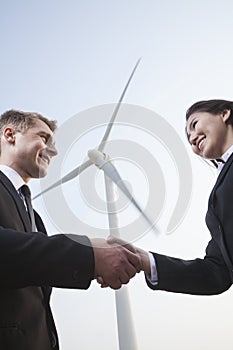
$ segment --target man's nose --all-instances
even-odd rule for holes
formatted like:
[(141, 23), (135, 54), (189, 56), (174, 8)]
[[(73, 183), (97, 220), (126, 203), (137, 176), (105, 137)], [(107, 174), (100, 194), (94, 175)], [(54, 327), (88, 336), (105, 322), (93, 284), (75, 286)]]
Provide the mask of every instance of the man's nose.
[(51, 144), (49, 145), (47, 145), (47, 151), (51, 157), (53, 157), (57, 155), (58, 153), (57, 149), (56, 149), (55, 145)]

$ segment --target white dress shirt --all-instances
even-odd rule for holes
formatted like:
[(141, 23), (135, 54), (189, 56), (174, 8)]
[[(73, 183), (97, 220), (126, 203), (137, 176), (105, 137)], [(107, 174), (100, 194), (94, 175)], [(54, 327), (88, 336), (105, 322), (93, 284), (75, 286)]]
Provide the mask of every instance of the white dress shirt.
[(13, 169), (11, 167), (4, 165), (0, 164), (0, 171), (2, 171), (12, 183), (16, 190), (18, 191), (21, 186), (25, 185), (25, 183), (21, 176)]
[(21, 176), (13, 169), (11, 167), (4, 165), (0, 164), (0, 172), (1, 170), (3, 174), (4, 173), (11, 182), (19, 194), (19, 195), (23, 202), (25, 206), (25, 207), (27, 211), (27, 207), (24, 196), (23, 197), (19, 190), (25, 183)]

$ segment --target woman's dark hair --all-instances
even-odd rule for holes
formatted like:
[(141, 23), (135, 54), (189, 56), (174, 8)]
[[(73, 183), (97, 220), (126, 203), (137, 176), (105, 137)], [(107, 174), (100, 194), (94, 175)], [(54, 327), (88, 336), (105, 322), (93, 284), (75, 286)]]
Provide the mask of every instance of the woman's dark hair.
[(211, 99), (213, 100), (200, 101), (195, 103), (187, 110), (186, 115), (186, 122), (192, 114), (196, 112), (207, 112), (216, 115), (224, 111), (225, 110), (230, 110), (231, 114), (229, 119), (229, 123), (233, 125), (233, 117), (232, 113), (233, 109), (233, 102), (231, 101), (224, 100), (218, 99)]

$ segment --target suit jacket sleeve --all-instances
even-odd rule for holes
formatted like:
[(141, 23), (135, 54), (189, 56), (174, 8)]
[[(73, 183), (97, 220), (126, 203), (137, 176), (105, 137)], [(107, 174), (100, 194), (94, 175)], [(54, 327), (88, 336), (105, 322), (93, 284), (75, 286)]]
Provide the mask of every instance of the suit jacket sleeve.
[(88, 288), (94, 275), (94, 260), (93, 251), (89, 239), (84, 236), (75, 236), (71, 237), (61, 234), (48, 237), (43, 232), (30, 233), (17, 231), (0, 227), (0, 287), (7, 287), (20, 288), (32, 285), (37, 286), (53, 286), (67, 288)]
[(48, 237), (41, 219), (36, 213), (36, 221), (39, 232), (30, 233), (30, 223), (24, 205), (17, 192), (9, 180), (0, 172), (0, 288), (18, 288), (30, 286), (53, 286), (67, 288), (88, 288), (94, 276), (94, 258), (93, 249), (89, 240), (86, 236), (76, 235), (71, 236), (60, 234)]
[(148, 285), (151, 289), (190, 294), (201, 295), (208, 295), (221, 293), (229, 288), (231, 284), (231, 280), (229, 274), (228, 269), (222, 257), (220, 250), (213, 240), (211, 240), (208, 245), (206, 251), (206, 255), (204, 259), (184, 260), (159, 254), (153, 253), (157, 265), (158, 275), (158, 285), (153, 285), (146, 279)]

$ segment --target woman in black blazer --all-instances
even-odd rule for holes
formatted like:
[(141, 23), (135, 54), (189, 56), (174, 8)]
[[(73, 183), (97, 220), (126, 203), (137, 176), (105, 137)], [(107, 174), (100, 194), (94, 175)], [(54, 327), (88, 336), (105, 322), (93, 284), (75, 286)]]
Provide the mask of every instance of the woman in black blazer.
[[(148, 253), (141, 249), (128, 244), (128, 248), (135, 251), (136, 250), (141, 257), (143, 264), (143, 269), (146, 273), (146, 280), (148, 285), (151, 289), (200, 295), (218, 294), (224, 292), (231, 286), (233, 279), (233, 169), (233, 102), (222, 100), (210, 100), (197, 102), (189, 108), (186, 114), (186, 131), (188, 139), (194, 153), (201, 157), (212, 161), (216, 166), (220, 165), (222, 169), (218, 176), (216, 183), (210, 195), (206, 217), (206, 222), (212, 237), (206, 249), (206, 254), (203, 259), (185, 260), (159, 254), (154, 252), (150, 252), (152, 259), (149, 261)], [(154, 267), (155, 273), (155, 279), (151, 282), (151, 272)], [(116, 239), (110, 239), (109, 242), (114, 242)]]

